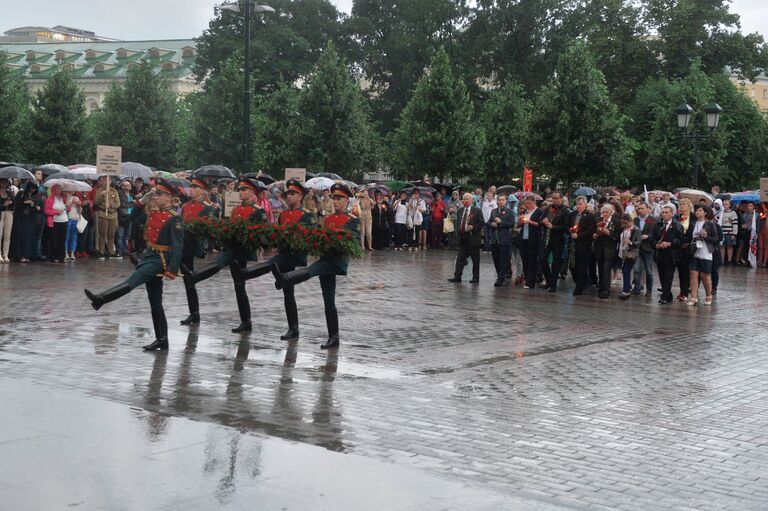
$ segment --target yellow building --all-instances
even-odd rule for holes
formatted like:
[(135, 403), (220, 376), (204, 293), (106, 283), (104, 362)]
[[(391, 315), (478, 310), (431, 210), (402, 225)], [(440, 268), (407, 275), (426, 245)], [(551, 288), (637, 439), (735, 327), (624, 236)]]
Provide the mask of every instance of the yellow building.
[(768, 111), (768, 78), (763, 74), (761, 74), (752, 82), (748, 80), (740, 80), (736, 75), (731, 75), (731, 80), (741, 88), (747, 96), (754, 100), (761, 110)]

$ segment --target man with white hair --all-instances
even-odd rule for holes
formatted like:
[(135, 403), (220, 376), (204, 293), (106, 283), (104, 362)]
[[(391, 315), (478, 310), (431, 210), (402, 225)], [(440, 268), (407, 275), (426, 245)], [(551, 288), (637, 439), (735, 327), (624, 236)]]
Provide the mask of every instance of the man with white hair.
[(469, 193), (465, 193), (462, 198), (462, 202), (463, 206), (459, 209), (457, 214), (458, 224), (456, 228), (459, 234), (459, 245), (455, 268), (454, 277), (447, 281), (460, 284), (464, 267), (467, 263), (467, 259), (471, 257), (472, 263), (473, 276), (469, 283), (475, 284), (479, 283), (479, 273), (480, 249), (482, 242), (481, 233), (484, 223), (481, 209), (477, 207), (473, 206), (473, 196)]

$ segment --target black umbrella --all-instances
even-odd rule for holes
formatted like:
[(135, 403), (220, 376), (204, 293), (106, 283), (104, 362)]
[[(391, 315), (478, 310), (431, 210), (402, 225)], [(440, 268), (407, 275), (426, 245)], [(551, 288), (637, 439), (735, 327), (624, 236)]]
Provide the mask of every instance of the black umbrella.
[(34, 180), (35, 178), (33, 174), (27, 170), (17, 166), (8, 166), (0, 169), (0, 178), (10, 179), (15, 178), (22, 180)]
[(505, 185), (497, 188), (497, 193), (510, 193), (515, 194), (518, 190), (518, 188), (513, 185)]
[(80, 173), (74, 172), (58, 172), (60, 173), (53, 174), (45, 178), (44, 182), (54, 179), (67, 179), (79, 181), (86, 181), (93, 178)]
[(413, 187), (404, 188), (400, 191), (403, 191), (410, 195), (411, 194), (412, 194), (414, 190), (418, 189), (421, 195), (422, 194), (427, 193), (431, 195), (435, 193), (436, 191), (433, 187), (429, 186), (419, 186), (417, 187), (415, 186)]
[(202, 178), (216, 178), (214, 179), (226, 178), (235, 179), (236, 175), (231, 170), (224, 166), (220, 165), (206, 165), (198, 169), (193, 173), (193, 177)]
[(267, 185), (272, 184), (276, 182), (276, 179), (269, 175), (265, 174), (260, 174), (255, 178), (261, 181), (265, 184)]

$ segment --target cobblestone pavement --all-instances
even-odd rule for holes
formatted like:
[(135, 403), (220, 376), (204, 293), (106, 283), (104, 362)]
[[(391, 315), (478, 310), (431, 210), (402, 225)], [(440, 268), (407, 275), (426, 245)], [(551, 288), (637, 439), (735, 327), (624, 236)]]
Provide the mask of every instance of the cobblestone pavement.
[(224, 272), (199, 286), (204, 321), (197, 329), (177, 326), (187, 311), (181, 282), (166, 285), (166, 310), (172, 330), (168, 355), (142, 353), (138, 347), (152, 338), (146, 294), (140, 289), (94, 314), (82, 293), (82, 287), (103, 289), (130, 273), (128, 261), (0, 266), (0, 286), (7, 291), (0, 295), (0, 373), (4, 377), (107, 399), (147, 411), (151, 439), (167, 436), (164, 417), (183, 417), (317, 446), (467, 483), (481, 484), (494, 491), (577, 509), (768, 509), (768, 321), (765, 314), (768, 271), (724, 268), (715, 306), (690, 308), (680, 303), (662, 307), (652, 298), (598, 300), (594, 295), (570, 296), (570, 281), (556, 294), (511, 287), (494, 288), (491, 258), (483, 254), (480, 286), (446, 283), (452, 272), (453, 252), (377, 253), (354, 263), (338, 285), (342, 348), (328, 355), (317, 349), (325, 334), (319, 283), (311, 280), (297, 289), (302, 335), (298, 344), (279, 341), (285, 327), (282, 299), (269, 275), (248, 283), (256, 330), (245, 337), (228, 332), (238, 321), (230, 277)]

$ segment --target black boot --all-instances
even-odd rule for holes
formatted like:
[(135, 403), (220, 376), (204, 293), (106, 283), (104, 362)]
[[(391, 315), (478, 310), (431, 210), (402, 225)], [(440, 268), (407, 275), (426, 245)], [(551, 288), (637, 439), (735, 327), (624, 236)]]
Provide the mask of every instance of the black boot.
[(115, 300), (127, 294), (131, 291), (131, 287), (127, 283), (122, 283), (99, 294), (95, 294), (87, 289), (84, 290), (85, 294), (90, 300), (94, 310), (98, 310), (105, 304)]
[(329, 349), (339, 347), (339, 337), (338, 314), (336, 309), (335, 309), (325, 311), (326, 320), (329, 336), (327, 341), (321, 345), (321, 349)]
[(282, 289), (286, 286), (291, 285), (295, 285), (305, 281), (312, 277), (308, 268), (301, 268), (290, 272), (282, 273), (280, 271), (276, 264), (272, 264), (271, 270), (276, 280), (275, 285), (276, 289)]
[(246, 293), (244, 281), (235, 281), (235, 290), (237, 303), (241, 321), (241, 324), (237, 327), (231, 330), (233, 333), (250, 332), (252, 329), (250, 304)]
[(151, 313), (152, 313), (153, 326), (155, 331), (155, 336), (156, 338), (154, 342), (148, 345), (143, 346), (143, 350), (148, 351), (163, 350), (167, 350), (169, 346), (168, 345), (167, 322), (163, 309), (152, 309)]
[(239, 273), (241, 280), (246, 281), (255, 278), (257, 278), (270, 272), (271, 270), (271, 266), (269, 262), (262, 262), (264, 263), (259, 263), (248, 268), (243, 268), (237, 267), (237, 272)]
[(193, 285), (199, 282), (210, 278), (221, 270), (221, 267), (216, 262), (205, 267), (198, 271), (189, 270), (186, 266), (182, 265), (181, 269), (184, 275), (183, 278), (185, 285)]
[(182, 325), (200, 324), (199, 303), (197, 292), (194, 284), (189, 284), (185, 281), (185, 288), (190, 314), (186, 319), (179, 322)]
[(140, 261), (136, 255), (132, 253), (131, 252), (128, 256), (129, 261), (134, 265), (134, 267), (138, 265)]
[(297, 306), (291, 292), (291, 296), (285, 295), (285, 307), (288, 324), (288, 331), (279, 338), (282, 340), (294, 340), (299, 338), (299, 327)]

